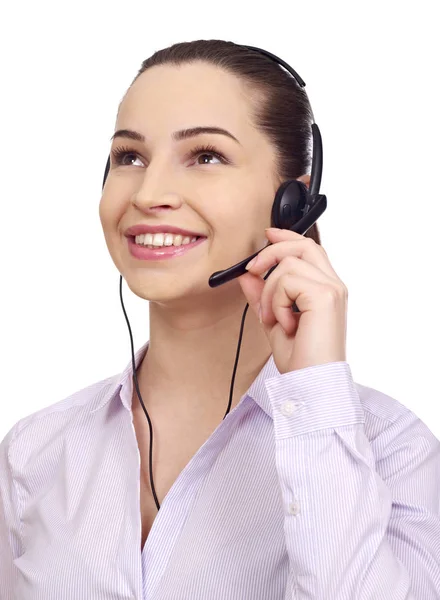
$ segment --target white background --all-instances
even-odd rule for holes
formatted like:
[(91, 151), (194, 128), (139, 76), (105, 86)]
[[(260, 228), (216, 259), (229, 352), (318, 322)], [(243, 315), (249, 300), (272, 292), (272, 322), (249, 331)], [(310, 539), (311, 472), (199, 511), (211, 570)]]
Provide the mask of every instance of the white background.
[[(251, 2), (76, 2), (69, 5), (65, 2), (9, 2), (2, 11), (3, 33), (0, 41), (2, 134), (1, 141), (1, 354), (0, 439), (20, 419), (67, 396), (84, 387), (119, 372), (131, 361), (130, 340), (119, 297), (119, 274), (108, 253), (98, 215), (101, 187), (118, 105), (144, 59), (157, 50), (180, 41), (217, 38), (265, 48), (286, 60), (303, 78), (323, 138), (324, 166), (321, 190), (328, 197), (328, 208), (319, 221), (323, 244), (336, 271), (349, 289), (347, 356), (355, 381), (389, 394), (417, 414), (440, 439), (439, 348), (440, 327), (439, 260), (439, 98), (437, 2), (411, 2), (272, 2), (258, 8)], [(148, 338), (148, 304), (135, 296), (124, 282), (123, 294), (137, 350)]]

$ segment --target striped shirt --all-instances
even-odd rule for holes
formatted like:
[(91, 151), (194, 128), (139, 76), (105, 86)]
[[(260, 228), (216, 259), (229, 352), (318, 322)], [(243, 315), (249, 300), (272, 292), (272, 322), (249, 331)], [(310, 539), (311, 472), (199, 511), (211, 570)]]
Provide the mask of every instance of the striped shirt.
[[(131, 409), (133, 382), (131, 359), (123, 372), (94, 384), (17, 422), (0, 443), (0, 600), (398, 600), (440, 600), (440, 442), (415, 414), (388, 395), (354, 382), (348, 362), (334, 362), (280, 374), (271, 356), (248, 390), (184, 468), (165, 497), (141, 552), (140, 458)], [(136, 369), (148, 349), (148, 342), (135, 353)]]

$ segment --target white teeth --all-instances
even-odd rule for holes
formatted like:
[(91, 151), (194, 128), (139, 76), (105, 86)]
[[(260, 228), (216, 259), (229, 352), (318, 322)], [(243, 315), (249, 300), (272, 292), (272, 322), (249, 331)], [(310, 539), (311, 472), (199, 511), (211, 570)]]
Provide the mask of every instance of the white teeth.
[(175, 235), (170, 233), (158, 233), (154, 234), (148, 233), (146, 234), (142, 234), (135, 237), (136, 244), (143, 245), (148, 247), (152, 247), (171, 246), (171, 245), (178, 246), (188, 244), (196, 241), (198, 236), (192, 237), (179, 235)]

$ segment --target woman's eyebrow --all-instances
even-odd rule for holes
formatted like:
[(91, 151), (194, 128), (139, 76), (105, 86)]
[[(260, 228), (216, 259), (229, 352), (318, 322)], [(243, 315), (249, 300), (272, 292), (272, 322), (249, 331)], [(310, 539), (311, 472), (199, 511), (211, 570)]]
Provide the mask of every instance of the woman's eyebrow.
[[(224, 135), (229, 137), (241, 145), (239, 141), (235, 136), (225, 129), (218, 127), (204, 126), (195, 127), (177, 131), (172, 134), (172, 140), (179, 141), (205, 133), (218, 134)], [(110, 139), (110, 142), (117, 137), (127, 138), (144, 143), (146, 139), (144, 135), (136, 131), (128, 129), (120, 129), (115, 132)]]

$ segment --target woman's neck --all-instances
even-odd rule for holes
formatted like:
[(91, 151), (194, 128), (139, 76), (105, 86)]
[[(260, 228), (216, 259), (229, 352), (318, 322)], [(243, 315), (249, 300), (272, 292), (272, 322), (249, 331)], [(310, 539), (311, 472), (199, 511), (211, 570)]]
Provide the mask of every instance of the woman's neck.
[[(229, 401), (230, 387), (236, 357), (241, 321), (245, 303), (242, 304), (241, 309), (223, 316), (216, 313), (217, 318), (205, 323), (199, 320), (198, 324), (193, 323), (191, 327), (183, 327), (181, 321), (177, 324), (168, 318), (163, 320), (160, 311), (155, 311), (150, 304), (150, 334), (148, 350), (137, 372), (138, 381), (144, 403), (147, 407), (146, 397), (150, 405), (164, 402), (171, 408), (178, 410), (182, 407), (190, 411), (201, 408), (205, 411), (217, 413), (219, 402), (226, 409)], [(246, 317), (235, 378), (232, 410), (256, 378), (271, 354), (271, 349), (265, 333), (253, 311), (249, 307)]]

